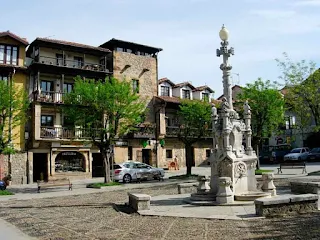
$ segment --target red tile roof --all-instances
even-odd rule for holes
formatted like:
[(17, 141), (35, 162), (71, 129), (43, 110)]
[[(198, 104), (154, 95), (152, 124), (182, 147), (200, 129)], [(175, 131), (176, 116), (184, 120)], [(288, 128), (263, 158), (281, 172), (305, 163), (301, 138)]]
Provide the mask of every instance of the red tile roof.
[(109, 49), (98, 47), (82, 44), (74, 42), (72, 42), (61, 40), (45, 38), (37, 38), (33, 41), (39, 41), (51, 43), (64, 45), (69, 46), (82, 48), (96, 50), (103, 52), (112, 52)]
[(198, 87), (197, 87), (192, 91), (200, 91), (209, 90), (212, 94), (214, 91), (206, 85)]
[(160, 84), (164, 82), (168, 82), (170, 85), (175, 86), (175, 85), (172, 81), (165, 77), (166, 78), (162, 78), (158, 80), (159, 85)]
[(18, 36), (14, 34), (9, 31), (5, 31), (7, 32), (0, 32), (0, 37), (8, 36), (12, 38), (26, 46), (29, 45), (28, 41), (25, 39)]
[(155, 97), (166, 102), (177, 103), (177, 104), (181, 103), (181, 99), (177, 97), (161, 96), (159, 96)]
[(175, 84), (174, 88), (186, 86), (188, 86), (192, 89), (196, 89), (195, 88), (190, 82), (181, 82), (183, 83)]

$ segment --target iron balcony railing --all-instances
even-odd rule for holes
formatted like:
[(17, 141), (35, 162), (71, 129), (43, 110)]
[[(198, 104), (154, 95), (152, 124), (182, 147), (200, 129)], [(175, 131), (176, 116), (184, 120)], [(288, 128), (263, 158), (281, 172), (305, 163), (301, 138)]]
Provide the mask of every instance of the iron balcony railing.
[(102, 64), (86, 62), (77, 60), (69, 60), (61, 58), (49, 57), (44, 56), (40, 56), (34, 60), (36, 62), (49, 65), (61, 66), (65, 67), (81, 69), (95, 71), (107, 72), (109, 71), (106, 67), (106, 66)]
[(93, 129), (77, 128), (61, 127), (41, 126), (40, 136), (41, 138), (52, 139), (73, 139), (77, 140), (85, 139), (98, 138), (99, 134), (99, 129)]

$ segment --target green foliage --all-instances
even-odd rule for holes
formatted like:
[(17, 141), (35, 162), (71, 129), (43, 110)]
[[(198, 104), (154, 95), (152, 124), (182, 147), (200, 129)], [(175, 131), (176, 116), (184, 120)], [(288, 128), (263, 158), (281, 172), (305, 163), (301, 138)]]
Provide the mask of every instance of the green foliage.
[[(14, 149), (10, 142), (10, 137), (12, 141), (14, 139), (18, 136), (16, 135), (9, 135), (9, 129), (10, 125), (9, 120), (11, 117), (11, 130), (24, 124), (27, 118), (27, 111), (29, 104), (27, 94), (25, 90), (17, 87), (15, 84), (11, 84), (11, 82), (5, 81), (0, 81), (0, 154), (5, 154), (14, 153)], [(14, 79), (10, 80), (14, 83)]]
[[(108, 142), (108, 144), (117, 137), (122, 136), (135, 129), (136, 125), (140, 123), (143, 119), (145, 106), (143, 102), (139, 100), (139, 96), (131, 90), (130, 82), (120, 81), (114, 78), (106, 78), (105, 81), (84, 80), (79, 77), (76, 77), (73, 91), (66, 96), (65, 101), (69, 106), (65, 108), (66, 113), (75, 123), (75, 125), (99, 129), (100, 134), (99, 139), (100, 143)], [(92, 131), (92, 138), (96, 137), (96, 131)]]
[(256, 169), (255, 171), (255, 175), (262, 175), (264, 173), (271, 173), (274, 171), (272, 170), (260, 169)]
[(101, 182), (99, 183), (92, 183), (87, 185), (87, 188), (99, 188), (109, 186), (115, 186), (122, 185), (121, 183), (117, 182), (101, 183)]
[(196, 142), (202, 138), (212, 136), (211, 125), (212, 127), (211, 112), (212, 104), (204, 101), (194, 100), (183, 100), (179, 107), (178, 115), (180, 119), (180, 124), (179, 128), (178, 135), (179, 140), (185, 144), (185, 152), (187, 171), (187, 175), (191, 175), (192, 161), (192, 144)]
[(212, 105), (208, 102), (196, 100), (183, 100), (180, 106), (178, 113), (180, 120), (180, 124), (178, 136), (180, 140), (186, 144), (191, 144), (197, 141), (201, 138), (206, 136), (210, 134), (208, 129), (211, 129), (212, 124), (211, 115), (211, 111)]
[(177, 175), (169, 177), (169, 179), (173, 179), (184, 180), (197, 179), (199, 175), (197, 174), (184, 174), (182, 175)]
[(282, 96), (277, 89), (276, 85), (271, 83), (270, 81), (264, 81), (260, 78), (251, 84), (247, 84), (238, 95), (238, 100), (243, 104), (247, 99), (251, 108), (252, 119), (253, 143), (253, 147), (260, 146), (262, 138), (267, 137), (273, 133), (278, 129), (279, 125), (283, 123), (284, 119), (284, 100)]
[(284, 53), (284, 60), (276, 59), (278, 65), (282, 72), (280, 79), (284, 81), (286, 85), (286, 90), (285, 99), (289, 110), (295, 113), (297, 119), (296, 123), (301, 130), (305, 127), (310, 125), (312, 116), (314, 118), (316, 126), (316, 130), (320, 130), (320, 101), (319, 103), (320, 95), (320, 71), (316, 68), (316, 64), (313, 61), (307, 62), (304, 60), (298, 62), (294, 62), (290, 59), (286, 53)]
[(0, 196), (10, 195), (14, 195), (15, 194), (7, 190), (0, 190)]
[(65, 96), (66, 107), (64, 109), (65, 114), (74, 122), (76, 126), (81, 126), (90, 136), (93, 143), (99, 148), (105, 163), (106, 182), (110, 182), (110, 172), (109, 168), (111, 157), (109, 150), (116, 139), (136, 129), (136, 126), (143, 121), (145, 110), (145, 103), (140, 100), (136, 92), (132, 91), (130, 82), (120, 81), (114, 78), (107, 78), (103, 81), (98, 81), (91, 79), (84, 80), (80, 77), (76, 77), (73, 91)]

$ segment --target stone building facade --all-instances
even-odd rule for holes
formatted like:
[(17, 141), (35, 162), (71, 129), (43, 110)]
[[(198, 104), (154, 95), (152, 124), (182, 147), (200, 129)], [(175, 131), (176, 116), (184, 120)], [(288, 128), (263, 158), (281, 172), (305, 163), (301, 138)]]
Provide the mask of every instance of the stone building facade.
[(148, 109), (144, 123), (139, 126), (140, 130), (130, 135), (125, 139), (118, 142), (124, 146), (119, 147), (116, 142), (115, 155), (115, 162), (123, 162), (129, 160), (140, 161), (154, 166), (158, 166), (158, 144), (156, 140), (155, 110), (153, 104), (153, 97), (157, 95), (158, 89), (157, 78), (158, 80), (158, 54), (162, 49), (116, 39), (111, 39), (111, 40), (99, 46), (112, 51), (112, 62), (113, 76), (118, 79), (128, 81), (132, 83), (132, 88), (138, 92), (141, 99), (143, 99)]
[[(159, 89), (158, 94), (154, 99), (154, 106), (157, 112), (156, 116), (158, 143), (159, 143), (158, 152), (158, 166), (166, 168), (172, 163), (176, 157), (180, 167), (186, 167), (185, 146), (178, 138), (177, 133), (179, 123), (179, 119), (177, 114), (181, 100), (182, 99), (201, 100), (211, 102), (213, 98), (213, 90), (206, 86), (194, 87), (191, 83), (187, 82), (176, 84), (166, 78), (158, 80)], [(193, 163), (194, 166), (207, 165), (212, 147), (212, 137), (210, 137), (201, 139), (192, 145)]]

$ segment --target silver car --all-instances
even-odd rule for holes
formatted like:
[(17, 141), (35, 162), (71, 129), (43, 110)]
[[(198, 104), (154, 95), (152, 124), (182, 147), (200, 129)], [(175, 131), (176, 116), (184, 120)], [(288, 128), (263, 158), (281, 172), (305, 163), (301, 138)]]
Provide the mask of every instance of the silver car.
[(290, 153), (286, 154), (284, 157), (284, 161), (298, 160), (299, 161), (306, 160), (308, 156), (309, 152), (309, 148), (296, 148), (292, 149)]
[(114, 166), (113, 175), (113, 179), (120, 182), (129, 183), (132, 181), (148, 180), (155, 179), (163, 179), (163, 178), (165, 174), (164, 169), (160, 168), (156, 168), (146, 164), (145, 163), (128, 161), (120, 164), (115, 164)]

